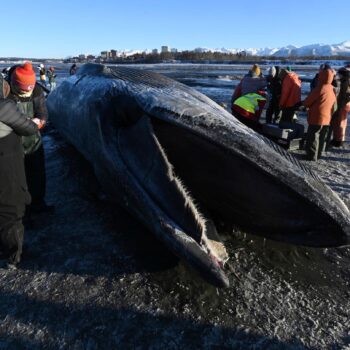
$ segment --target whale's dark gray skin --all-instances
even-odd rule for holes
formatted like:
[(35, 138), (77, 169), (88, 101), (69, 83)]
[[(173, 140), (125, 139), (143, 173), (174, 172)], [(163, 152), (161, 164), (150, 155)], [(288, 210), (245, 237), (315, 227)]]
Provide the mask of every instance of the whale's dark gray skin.
[(316, 247), (344, 246), (350, 243), (350, 214), (347, 207), (334, 192), (307, 168), (299, 163), (293, 156), (246, 127), (213, 101), (191, 88), (158, 74), (125, 67), (110, 68), (95, 64), (86, 64), (80, 68), (77, 74), (64, 81), (48, 98), (49, 115), (56, 128), (93, 165), (96, 175), (104, 189), (161, 239), (173, 252), (200, 272), (206, 280), (217, 286), (228, 286), (228, 280), (223, 266), (228, 257), (224, 246), (220, 241), (211, 220), (207, 220), (205, 213), (212, 213), (250, 233), (290, 243)]

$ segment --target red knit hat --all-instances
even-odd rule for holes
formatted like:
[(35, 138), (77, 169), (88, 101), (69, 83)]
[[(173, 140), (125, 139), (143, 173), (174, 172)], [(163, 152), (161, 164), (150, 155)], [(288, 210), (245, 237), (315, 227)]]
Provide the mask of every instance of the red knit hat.
[(26, 91), (30, 91), (34, 89), (36, 81), (36, 76), (34, 71), (30, 62), (25, 62), (23, 66), (18, 66), (14, 71), (12, 74), (11, 80), (12, 84), (16, 85), (20, 90)]

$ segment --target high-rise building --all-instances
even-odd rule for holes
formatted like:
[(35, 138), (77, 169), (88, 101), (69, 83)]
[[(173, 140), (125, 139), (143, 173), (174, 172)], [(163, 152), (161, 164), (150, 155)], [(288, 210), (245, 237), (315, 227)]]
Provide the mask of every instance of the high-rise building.
[(163, 53), (167, 53), (171, 50), (169, 50), (169, 46), (162, 46), (161, 48), (161, 52)]

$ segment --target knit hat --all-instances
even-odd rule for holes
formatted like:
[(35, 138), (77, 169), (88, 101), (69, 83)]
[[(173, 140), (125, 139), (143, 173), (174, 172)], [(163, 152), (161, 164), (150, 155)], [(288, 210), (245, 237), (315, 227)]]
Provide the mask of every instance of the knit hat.
[(268, 72), (269, 76), (274, 77), (277, 75), (277, 71), (275, 66), (273, 66), (269, 68)]
[(30, 62), (26, 62), (23, 66), (18, 66), (14, 71), (12, 74), (11, 79), (11, 83), (23, 91), (30, 91), (34, 89), (36, 81), (36, 78), (35, 73)]
[(260, 67), (256, 64), (254, 64), (251, 70), (251, 71), (253, 75), (260, 76), (261, 72)]

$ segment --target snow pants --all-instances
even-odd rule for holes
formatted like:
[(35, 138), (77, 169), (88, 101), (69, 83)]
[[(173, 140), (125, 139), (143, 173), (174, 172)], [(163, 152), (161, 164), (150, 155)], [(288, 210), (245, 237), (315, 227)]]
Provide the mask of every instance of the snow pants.
[(348, 103), (348, 104), (336, 112), (332, 119), (333, 136), (333, 140), (341, 142), (345, 140), (346, 131), (347, 123), (347, 115), (350, 110), (350, 103)]
[(309, 125), (307, 131), (305, 148), (307, 159), (311, 160), (316, 161), (320, 158), (324, 149), (327, 135), (329, 127), (328, 125)]

